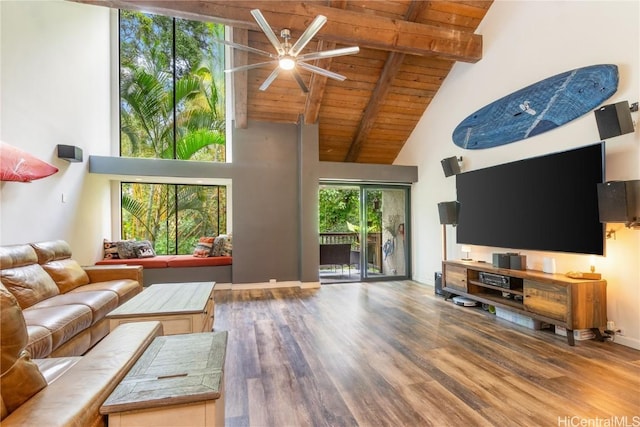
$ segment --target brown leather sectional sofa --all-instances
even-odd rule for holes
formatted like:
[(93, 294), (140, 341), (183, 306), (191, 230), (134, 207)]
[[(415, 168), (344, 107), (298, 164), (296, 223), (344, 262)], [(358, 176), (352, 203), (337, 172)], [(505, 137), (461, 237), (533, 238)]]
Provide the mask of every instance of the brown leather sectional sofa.
[(0, 384), (0, 423), (3, 427), (16, 425), (79, 426), (99, 426), (105, 424), (105, 418), (98, 413), (100, 406), (156, 336), (162, 335), (162, 325), (157, 322), (145, 322), (122, 325), (109, 334), (106, 314), (142, 290), (142, 267), (118, 266), (82, 268), (72, 259), (70, 247), (64, 240), (31, 244), (0, 247)]
[(33, 358), (76, 356), (83, 354), (109, 333), (109, 326), (105, 315), (143, 290), (142, 266), (111, 266), (82, 268), (71, 256), (71, 249), (65, 241), (58, 240), (36, 243), (0, 247), (0, 272), (2, 284), (16, 299), (20, 306), (26, 323), (29, 337), (27, 349)]

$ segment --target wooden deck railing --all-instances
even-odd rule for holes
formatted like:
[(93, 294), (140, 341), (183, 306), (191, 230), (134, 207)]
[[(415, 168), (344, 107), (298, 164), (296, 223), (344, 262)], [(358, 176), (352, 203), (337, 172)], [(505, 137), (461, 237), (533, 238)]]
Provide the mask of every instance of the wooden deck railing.
[[(368, 233), (367, 238), (367, 244), (369, 255), (369, 262), (372, 263), (374, 268), (381, 270), (382, 266), (382, 233), (378, 232), (376, 233)], [(357, 245), (359, 237), (358, 233), (344, 232), (346, 233), (334, 232), (327, 233), (319, 233), (319, 244), (335, 244), (348, 243), (352, 244), (352, 250), (357, 250)]]

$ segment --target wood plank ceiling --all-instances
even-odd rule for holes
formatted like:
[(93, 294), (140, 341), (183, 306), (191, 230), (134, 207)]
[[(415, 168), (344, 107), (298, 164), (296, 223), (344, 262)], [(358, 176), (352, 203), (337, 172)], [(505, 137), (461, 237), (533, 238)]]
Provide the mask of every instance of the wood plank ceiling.
[[(251, 16), (250, 9), (259, 8), (278, 36), (283, 28), (289, 28), (294, 42), (318, 14), (325, 15), (329, 20), (302, 53), (352, 46), (360, 46), (359, 54), (321, 60), (311, 64), (345, 75), (347, 79), (342, 82), (299, 70), (310, 92), (304, 95), (291, 75), (283, 73), (264, 92), (258, 89), (273, 70), (270, 66), (234, 73), (235, 112), (234, 116), (236, 127), (245, 127), (250, 120), (289, 123), (318, 123), (320, 160), (327, 161), (391, 164), (396, 157), (456, 61), (475, 63), (482, 58), (482, 37), (474, 33), (493, 1), (339, 0), (298, 2), (280, 1), (247, 1), (75, 0), (81, 2), (123, 9), (141, 10), (167, 15), (222, 23), (233, 27), (233, 41), (270, 52), (275, 51)], [(236, 50), (233, 61), (235, 66), (265, 61), (264, 57)]]

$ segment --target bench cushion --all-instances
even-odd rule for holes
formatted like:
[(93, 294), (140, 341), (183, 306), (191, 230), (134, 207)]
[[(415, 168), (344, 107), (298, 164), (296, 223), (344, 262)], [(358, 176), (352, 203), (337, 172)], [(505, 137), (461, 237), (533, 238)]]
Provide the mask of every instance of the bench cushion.
[(209, 257), (203, 258), (194, 257), (189, 255), (178, 255), (171, 258), (168, 262), (168, 267), (190, 267), (209, 266), (232, 265), (232, 257), (228, 256)]
[(151, 258), (117, 259), (104, 259), (97, 262), (96, 265), (115, 265), (119, 264), (134, 265), (139, 265), (149, 269), (157, 268), (178, 267), (192, 267), (207, 266), (232, 265), (232, 256), (208, 257), (196, 257), (192, 255), (159, 255)]

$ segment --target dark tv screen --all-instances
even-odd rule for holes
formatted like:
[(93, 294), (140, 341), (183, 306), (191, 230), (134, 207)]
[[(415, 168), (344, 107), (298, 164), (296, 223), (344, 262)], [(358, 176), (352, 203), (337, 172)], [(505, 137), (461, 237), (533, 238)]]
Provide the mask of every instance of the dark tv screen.
[(597, 191), (597, 184), (604, 181), (604, 142), (594, 145), (468, 172), (456, 175), (457, 199), (460, 203), (456, 242), (461, 243), (506, 248), (604, 255), (604, 225), (599, 221)]

